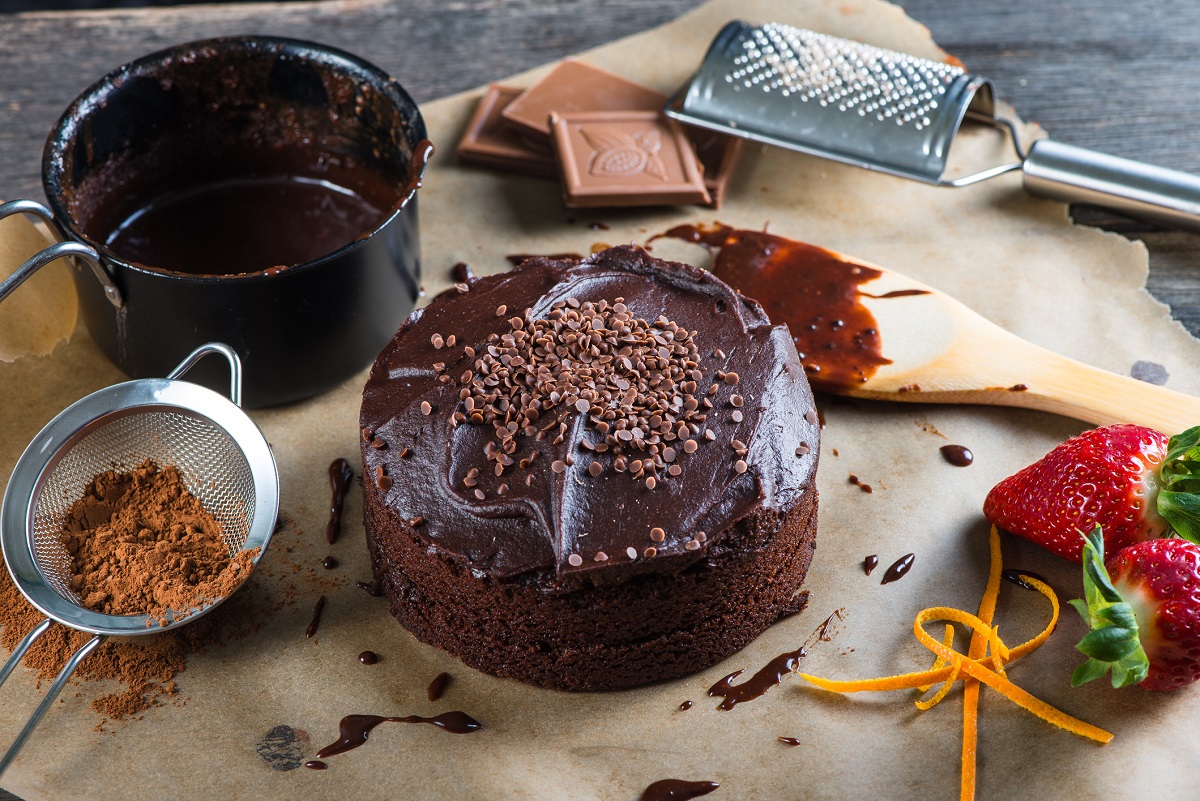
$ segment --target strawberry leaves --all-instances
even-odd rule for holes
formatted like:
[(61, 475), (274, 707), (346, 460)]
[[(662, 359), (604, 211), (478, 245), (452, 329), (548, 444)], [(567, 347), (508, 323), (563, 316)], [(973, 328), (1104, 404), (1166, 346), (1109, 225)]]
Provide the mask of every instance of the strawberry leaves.
[(1149, 660), (1140, 642), (1138, 621), (1130, 604), (1124, 600), (1112, 582), (1104, 563), (1104, 540), (1101, 526), (1097, 524), (1090, 534), (1084, 535), (1083, 558), (1083, 578), (1085, 599), (1069, 601), (1092, 629), (1075, 647), (1090, 658), (1075, 670), (1072, 676), (1072, 686), (1078, 686), (1101, 677), (1111, 670), (1113, 686), (1118, 688), (1140, 683), (1149, 674)]
[(1171, 438), (1160, 471), (1162, 487), (1158, 494), (1157, 509), (1179, 536), (1200, 545), (1200, 425)]

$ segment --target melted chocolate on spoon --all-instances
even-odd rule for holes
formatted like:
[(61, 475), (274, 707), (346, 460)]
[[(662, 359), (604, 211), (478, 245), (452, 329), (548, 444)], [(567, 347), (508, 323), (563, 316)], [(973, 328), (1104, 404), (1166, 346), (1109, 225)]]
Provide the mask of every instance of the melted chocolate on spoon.
[(711, 226), (681, 225), (650, 239), (673, 238), (702, 245), (716, 253), (712, 272), (743, 294), (760, 302), (773, 324), (787, 323), (814, 391), (842, 392), (867, 382), (880, 366), (892, 363), (882, 355), (882, 345), (875, 318), (860, 297), (887, 299), (928, 293), (923, 289), (896, 290), (875, 296), (864, 292), (859, 287), (883, 275), (881, 271), (848, 261), (832, 251), (761, 231), (741, 230), (718, 224)]

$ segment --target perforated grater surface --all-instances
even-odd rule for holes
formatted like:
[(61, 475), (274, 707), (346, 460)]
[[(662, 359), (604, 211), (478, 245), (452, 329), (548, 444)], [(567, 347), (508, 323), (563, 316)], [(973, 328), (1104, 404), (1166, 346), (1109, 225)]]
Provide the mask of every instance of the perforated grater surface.
[[(988, 80), (954, 66), (778, 23), (753, 26), (736, 20), (727, 24), (715, 38), (696, 73), (668, 102), (663, 112), (680, 122), (937, 185), (963, 186), (1012, 171), (1020, 171), (1027, 191), (1063, 201), (1093, 203), (1165, 224), (1200, 231), (1200, 178), (1040, 138), (1024, 151), (1011, 121), (995, 116), (994, 89)], [(951, 180), (944, 178), (950, 146), (962, 122), (968, 117), (1009, 131), (1016, 160)]]
[(990, 118), (993, 109), (991, 84), (950, 64), (930, 61), (774, 22), (755, 28), (743, 22), (730, 22), (714, 40), (698, 72), (669, 108), (668, 113), (688, 123), (930, 183), (941, 182), (951, 141), (968, 109)]
[[(80, 662), (108, 636), (157, 633), (182, 625), (213, 609), (224, 599), (213, 599), (202, 608), (170, 612), (164, 625), (147, 614), (113, 615), (90, 611), (70, 585), (70, 558), (61, 535), (70, 508), (97, 474), (110, 470), (129, 471), (149, 459), (178, 468), (190, 493), (220, 522), (230, 554), (259, 547), (258, 561), (271, 539), (278, 511), (279, 479), (274, 457), (260, 430), (240, 408), (240, 360), (230, 347), (214, 342), (194, 350), (167, 378), (130, 381), (96, 391), (61, 412), (37, 434), (15, 465), (0, 508), (0, 543), (12, 579), (25, 598), (48, 618), (23, 638), (0, 670), (1, 685), (32, 644), (54, 621), (95, 635), (71, 657), (7, 752), (0, 759), (0, 775), (4, 772)], [(209, 353), (224, 355), (231, 365), (230, 399), (179, 378), (198, 360)]]

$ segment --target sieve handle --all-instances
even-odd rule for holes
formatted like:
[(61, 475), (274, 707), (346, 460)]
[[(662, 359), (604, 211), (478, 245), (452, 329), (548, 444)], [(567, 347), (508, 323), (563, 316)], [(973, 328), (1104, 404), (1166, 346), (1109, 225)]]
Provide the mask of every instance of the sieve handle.
[[(7, 278), (0, 282), (0, 303), (36, 271), (60, 258), (76, 257), (87, 263), (102, 286), (106, 297), (115, 308), (120, 309), (123, 305), (122, 295), (111, 277), (101, 264), (98, 253), (91, 247), (78, 242), (66, 240), (47, 247), (28, 259)], [(47, 223), (53, 224), (52, 212), (40, 203), (27, 200), (17, 200), (0, 204), (0, 219), (22, 212), (39, 218)]]
[(216, 353), (224, 356), (229, 363), (231, 376), (230, 391), (230, 399), (237, 406), (241, 407), (241, 387), (242, 383), (240, 358), (231, 346), (222, 343), (212, 342), (197, 347), (166, 377), (171, 380), (180, 378), (197, 363), (200, 359), (209, 354)]
[[(31, 716), (0, 760), (0, 775), (1, 777), (20, 751), (28, 738), (57, 698), (63, 688), (80, 663), (106, 638), (98, 634), (77, 650), (67, 662)], [(27, 635), (18, 645), (0, 672), (0, 684), (7, 677), (33, 642), (50, 627), (51, 621), (46, 619)]]
[(1043, 139), (1033, 143), (1022, 166), (1025, 187), (1030, 193), (1063, 201), (1097, 205), (1170, 227), (1200, 232), (1200, 177), (1049, 140)]
[(4, 683), (7, 679), (33, 642), (45, 632), (50, 627), (52, 620), (45, 619), (22, 639), (0, 670), (0, 686)]

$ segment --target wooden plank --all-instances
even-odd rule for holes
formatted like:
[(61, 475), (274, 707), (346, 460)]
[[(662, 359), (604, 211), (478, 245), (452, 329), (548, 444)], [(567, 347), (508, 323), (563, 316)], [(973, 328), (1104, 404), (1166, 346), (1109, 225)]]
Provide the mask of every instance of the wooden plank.
[[(1200, 29), (1200, 4), (1179, 0), (1155, 0), (1139, 3), (1087, 0), (1048, 3), (1026, 0), (986, 4), (973, 0), (899, 0), (909, 14), (927, 24), (941, 47), (961, 58), (970, 70), (993, 80), (999, 96), (1013, 104), (1022, 118), (1039, 122), (1057, 140), (1128, 158), (1200, 174), (1200, 151), (1194, 132), (1200, 129), (1200, 105), (1189, 101), (1200, 86), (1200, 71), (1188, 66), (1194, 62), (1196, 31)], [(1193, 335), (1200, 335), (1200, 250), (1197, 236), (1125, 219), (1105, 210), (1073, 207), (1075, 220), (1119, 232), (1145, 243), (1151, 254), (1148, 290), (1171, 307), (1173, 313)]]
[(47, 132), (67, 104), (101, 74), (137, 56), (183, 42), (213, 36), (255, 32), (315, 40), (349, 50), (376, 63), (399, 80), (419, 103), (451, 94), (668, 21), (698, 4), (697, 0), (663, 0), (650, 5), (631, 0), (543, 3), (532, 0), (489, 0), (468, 4), (449, 4), (435, 0), (405, 0), (404, 4), (370, 0), (363, 2), (272, 3), (87, 12), (28, 13), (0, 17), (0, 162), (0, 197), (40, 197), (40, 154)]
[[(362, 54), (391, 72), (421, 101), (443, 96), (669, 20), (696, 5), (698, 0), (665, 0), (651, 5), (634, 0), (585, 0), (548, 4), (530, 0), (488, 0), (467, 4), (447, 4), (432, 0), (407, 0), (403, 3), (371, 2), (272, 3), (82, 12), (36, 13), (0, 17), (0, 162), (3, 166), (0, 196), (40, 197), (39, 158), (46, 131), (73, 96), (102, 72), (142, 53), (198, 37), (255, 31), (320, 40)], [(973, 0), (901, 0), (909, 14), (929, 25), (937, 42), (996, 83), (999, 91), (1025, 118), (1038, 120), (1061, 141), (1200, 173), (1200, 148), (1192, 146), (1191, 132), (1200, 129), (1200, 106), (1183, 101), (1200, 88), (1200, 72), (1184, 70), (1194, 51), (1193, 31), (1200, 29), (1200, 5), (1183, 0), (1162, 0), (1133, 4), (1104, 0), (1068, 0), (1053, 4), (1030, 0), (986, 4)], [(1200, 252), (1192, 254), (1191, 237), (1088, 212), (1084, 220), (1125, 232), (1146, 242), (1151, 252), (1151, 292), (1168, 303), (1193, 333), (1200, 333)]]

